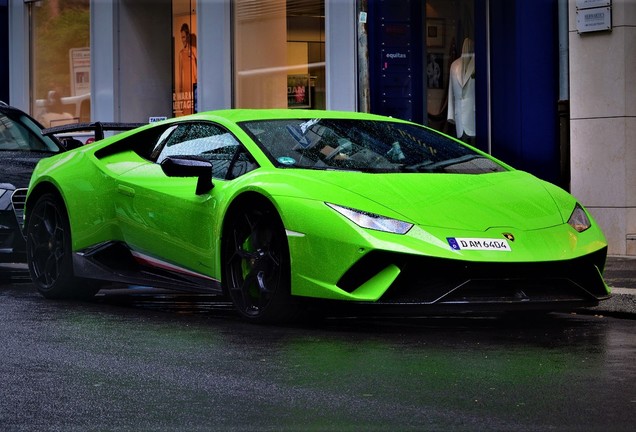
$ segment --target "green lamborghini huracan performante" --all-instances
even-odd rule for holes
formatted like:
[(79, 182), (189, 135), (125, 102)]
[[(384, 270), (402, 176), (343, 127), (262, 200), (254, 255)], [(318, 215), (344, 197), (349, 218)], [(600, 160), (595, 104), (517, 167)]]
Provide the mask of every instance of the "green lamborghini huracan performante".
[(309, 307), (405, 314), (531, 310), (560, 310), (595, 305), (610, 295), (602, 276), (608, 247), (604, 235), (585, 209), (570, 194), (445, 135), (413, 123), (370, 114), (324, 111), (238, 109), (202, 113), (153, 123), (41, 161), (33, 174), (26, 203), (25, 222), (29, 271), (38, 291), (47, 298), (89, 297), (95, 295), (105, 281), (226, 295), (243, 317), (255, 322), (280, 322), (294, 319)]

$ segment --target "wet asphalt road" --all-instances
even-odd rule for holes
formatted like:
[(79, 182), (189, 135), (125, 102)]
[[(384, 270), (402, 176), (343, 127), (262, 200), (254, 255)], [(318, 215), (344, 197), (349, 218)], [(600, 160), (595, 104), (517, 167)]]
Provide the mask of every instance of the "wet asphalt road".
[(106, 292), (90, 303), (48, 301), (38, 295), (30, 283), (0, 284), (0, 431), (417, 431), (533, 430), (633, 431), (636, 423), (636, 320), (577, 314), (551, 314), (541, 319), (461, 318), (371, 319), (351, 318), (327, 319), (297, 326), (256, 326), (243, 322), (225, 305), (208, 296), (183, 296), (158, 291)]

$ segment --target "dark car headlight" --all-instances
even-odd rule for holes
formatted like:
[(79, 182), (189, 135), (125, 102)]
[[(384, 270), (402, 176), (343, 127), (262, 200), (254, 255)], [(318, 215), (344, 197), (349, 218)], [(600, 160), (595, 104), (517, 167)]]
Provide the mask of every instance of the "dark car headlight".
[(567, 223), (574, 228), (578, 233), (585, 231), (591, 227), (591, 222), (586, 213), (584, 209), (577, 203)]
[(406, 234), (411, 228), (413, 224), (406, 222), (358, 210), (329, 203), (325, 203), (330, 207), (360, 227), (386, 232), (398, 234)]

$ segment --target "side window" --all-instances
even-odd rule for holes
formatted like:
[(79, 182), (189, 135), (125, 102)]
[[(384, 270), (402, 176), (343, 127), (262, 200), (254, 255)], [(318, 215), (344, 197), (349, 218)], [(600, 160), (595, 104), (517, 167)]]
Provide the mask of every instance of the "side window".
[(55, 152), (59, 149), (52, 147), (47, 147), (47, 138), (39, 138), (30, 130), (26, 126), (15, 120), (1, 113), (0, 114), (0, 150), (13, 151), (24, 151)]
[(162, 150), (169, 140), (174, 131), (179, 127), (175, 125), (168, 128), (160, 135), (155, 144), (150, 155), (150, 159), (156, 161), (160, 155)]
[[(213, 178), (233, 178), (238, 176), (236, 167), (231, 167), (237, 164), (246, 165), (244, 160), (248, 156), (242, 153), (243, 157), (236, 157), (241, 144), (228, 131), (216, 125), (209, 123), (182, 123), (172, 131), (167, 131), (158, 142), (156, 149), (160, 150), (156, 159), (156, 163), (161, 163), (165, 158), (170, 156), (193, 157), (210, 161), (213, 166)], [(253, 163), (237, 171), (239, 175), (255, 168)]]

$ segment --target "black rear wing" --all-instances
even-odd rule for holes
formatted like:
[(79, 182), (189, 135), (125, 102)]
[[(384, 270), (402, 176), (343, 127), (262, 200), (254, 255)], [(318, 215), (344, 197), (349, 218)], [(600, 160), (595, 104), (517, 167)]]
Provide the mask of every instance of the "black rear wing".
[(110, 122), (92, 122), (90, 123), (75, 123), (51, 127), (42, 130), (42, 135), (54, 135), (62, 133), (94, 131), (94, 137), (95, 141), (103, 139), (105, 131), (125, 131), (149, 124), (147, 123), (132, 123)]

